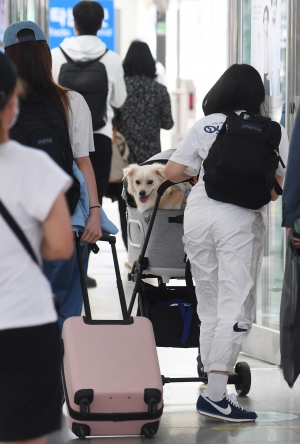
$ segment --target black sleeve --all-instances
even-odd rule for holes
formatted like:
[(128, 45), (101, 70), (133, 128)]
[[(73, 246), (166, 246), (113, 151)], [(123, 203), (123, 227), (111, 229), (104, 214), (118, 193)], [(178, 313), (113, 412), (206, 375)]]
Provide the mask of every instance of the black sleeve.
[(160, 127), (164, 129), (168, 130), (172, 128), (174, 124), (172, 117), (171, 106), (170, 97), (166, 87), (165, 88), (162, 84), (161, 93), (161, 123)]

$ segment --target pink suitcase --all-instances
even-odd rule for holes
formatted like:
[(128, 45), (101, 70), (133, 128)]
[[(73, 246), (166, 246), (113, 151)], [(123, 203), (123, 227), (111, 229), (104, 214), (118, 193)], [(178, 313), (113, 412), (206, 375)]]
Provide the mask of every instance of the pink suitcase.
[(128, 318), (125, 298), (118, 263), (115, 246), (115, 238), (111, 236), (100, 239), (110, 241), (112, 250), (123, 317), (123, 321), (92, 321), (79, 246), (79, 239), (76, 239), (77, 250), (81, 272), (86, 317), (73, 317), (66, 320), (63, 326), (62, 338), (63, 346), (63, 360), (62, 373), (70, 428), (78, 437), (116, 435), (144, 435), (148, 437), (154, 436), (158, 429), (163, 409), (163, 389), (152, 324), (147, 318), (140, 317)]

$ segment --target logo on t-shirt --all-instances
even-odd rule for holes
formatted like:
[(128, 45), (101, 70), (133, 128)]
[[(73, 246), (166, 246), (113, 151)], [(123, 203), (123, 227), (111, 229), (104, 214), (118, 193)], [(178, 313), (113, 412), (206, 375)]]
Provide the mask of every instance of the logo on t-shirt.
[(206, 133), (210, 133), (211, 134), (219, 131), (220, 129), (219, 125), (217, 126), (209, 125), (204, 127), (204, 130)]

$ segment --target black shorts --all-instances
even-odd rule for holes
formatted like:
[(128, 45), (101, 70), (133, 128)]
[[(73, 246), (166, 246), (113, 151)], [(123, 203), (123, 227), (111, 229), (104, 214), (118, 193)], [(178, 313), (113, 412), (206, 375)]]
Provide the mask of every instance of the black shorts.
[(57, 322), (39, 326), (4, 330), (0, 330), (0, 441), (19, 441), (32, 439), (43, 436), (60, 428), (61, 410), (60, 355), (60, 337)]

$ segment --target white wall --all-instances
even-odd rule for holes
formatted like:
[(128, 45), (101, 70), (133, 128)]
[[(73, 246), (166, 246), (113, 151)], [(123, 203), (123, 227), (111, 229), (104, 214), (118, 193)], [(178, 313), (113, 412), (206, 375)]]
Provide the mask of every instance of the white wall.
[(147, 42), (154, 56), (156, 55), (156, 9), (153, 0), (115, 0), (115, 8), (119, 10), (120, 15), (119, 45), (121, 58), (124, 58), (128, 49), (128, 48), (133, 40), (138, 39)]
[(227, 47), (228, 43), (228, 11), (227, 1), (223, 0), (170, 0), (170, 6), (167, 17), (167, 76), (169, 87), (176, 88), (177, 64), (177, 12), (180, 7), (180, 66), (179, 73), (181, 79), (192, 79), (196, 87), (197, 99), (197, 120), (202, 116), (201, 104), (204, 96), (228, 66), (228, 51)]
[(115, 8), (119, 10), (120, 14), (120, 20), (119, 39), (120, 57), (124, 58), (130, 45), (133, 40), (137, 38), (137, 28), (138, 8), (139, 0), (115, 0)]

